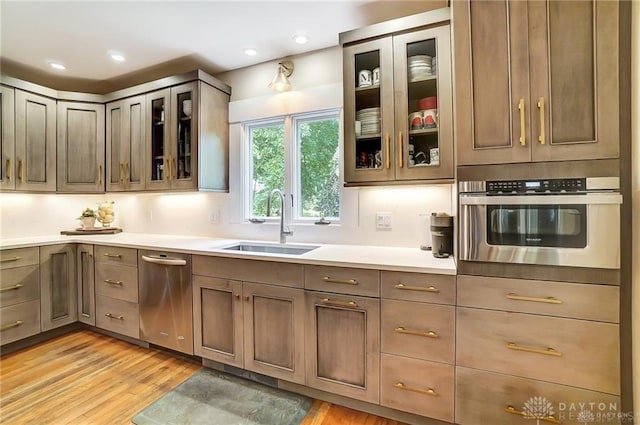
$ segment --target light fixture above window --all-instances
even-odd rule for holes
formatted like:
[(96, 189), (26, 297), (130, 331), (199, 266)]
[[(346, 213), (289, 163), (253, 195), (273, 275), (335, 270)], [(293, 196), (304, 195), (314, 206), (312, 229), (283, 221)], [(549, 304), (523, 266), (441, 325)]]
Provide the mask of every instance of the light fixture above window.
[(292, 88), (288, 78), (292, 75), (294, 68), (293, 62), (289, 61), (283, 61), (278, 63), (278, 70), (272, 81), (268, 86), (270, 88), (276, 91), (281, 92), (288, 91)]

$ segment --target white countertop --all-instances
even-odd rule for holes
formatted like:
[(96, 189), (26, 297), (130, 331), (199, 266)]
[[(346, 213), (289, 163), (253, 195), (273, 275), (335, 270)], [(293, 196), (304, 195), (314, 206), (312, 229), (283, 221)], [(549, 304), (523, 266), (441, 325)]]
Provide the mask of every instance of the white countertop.
[(278, 245), (273, 241), (257, 241), (203, 237), (134, 233), (121, 233), (113, 235), (78, 235), (68, 236), (56, 235), (0, 240), (0, 249), (5, 249), (66, 243), (84, 243), (145, 249), (173, 251), (195, 254), (284, 262), (360, 268), (373, 268), (384, 270), (429, 273), (455, 275), (457, 270), (453, 257), (442, 259), (434, 258), (430, 251), (423, 251), (418, 248), (412, 248), (354, 245), (347, 245), (307, 243), (301, 244), (289, 243), (285, 245), (294, 247), (299, 245), (306, 246), (311, 245), (319, 247), (301, 255), (276, 254), (268, 253), (230, 251), (222, 248), (241, 242), (256, 242)]

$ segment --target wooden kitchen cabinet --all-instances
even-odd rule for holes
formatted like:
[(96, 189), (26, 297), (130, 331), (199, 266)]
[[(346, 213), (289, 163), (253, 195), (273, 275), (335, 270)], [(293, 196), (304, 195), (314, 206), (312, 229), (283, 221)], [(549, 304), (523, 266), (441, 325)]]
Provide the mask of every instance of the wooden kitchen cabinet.
[(228, 190), (228, 110), (229, 94), (218, 89), (201, 80), (197, 80), (147, 94), (146, 133), (147, 179), (145, 188), (151, 190), (178, 190), (193, 189)]
[[(2, 188), (13, 189), (23, 191), (56, 192), (56, 101), (51, 98), (17, 89), (15, 89), (15, 148), (13, 157), (8, 156), (9, 150), (5, 152), (3, 147), (3, 163), (6, 168)], [(10, 102), (10, 91), (6, 91), (7, 102)], [(3, 144), (5, 140), (5, 127), (3, 123)], [(9, 110), (5, 111), (3, 106), (3, 120), (5, 114), (10, 114)], [(3, 105), (5, 101), (3, 87)], [(11, 144), (9, 136), (7, 144)], [(6, 118), (11, 121), (10, 116)]]
[(93, 104), (77, 102), (58, 102), (57, 111), (57, 170), (58, 192), (79, 192), (86, 193), (95, 192), (100, 193), (105, 191), (105, 107), (101, 104)]
[(305, 291), (306, 303), (306, 347), (307, 359), (306, 366), (307, 374), (306, 385), (321, 390), (377, 404), (379, 400), (380, 334), (380, 299), (323, 292)]
[(77, 257), (76, 261), (77, 267), (77, 277), (78, 287), (77, 291), (78, 315), (78, 321), (94, 326), (96, 322), (95, 311), (95, 274), (94, 247), (90, 244), (77, 244)]
[(76, 248), (74, 244), (64, 244), (40, 247), (40, 277), (41, 295), (40, 299), (41, 317), (41, 330), (45, 331), (75, 322), (77, 318), (76, 254)]
[[(269, 262), (194, 256), (193, 294), (194, 318), (194, 353), (202, 357), (299, 384), (305, 383), (304, 294), (302, 287), (302, 266), (296, 264), (294, 268), (299, 270), (300, 281), (297, 288), (285, 280), (279, 287), (280, 265)], [(225, 260), (231, 262), (226, 265), (251, 265), (261, 269), (261, 275), (254, 275), (256, 283), (238, 280), (253, 274), (252, 267), (214, 267), (225, 264)]]
[(463, 165), (612, 158), (619, 157), (619, 76), (618, 3), (609, 1), (503, 1), (453, 1), (455, 49), (456, 120), (457, 164)]
[(145, 167), (147, 165), (145, 144), (147, 127), (146, 118), (147, 101), (145, 95), (139, 95), (108, 103), (106, 109), (106, 191), (135, 191), (144, 190), (146, 181), (145, 176), (147, 175)]
[(0, 189), (5, 190), (11, 190), (15, 189), (15, 178), (16, 180), (15, 168), (15, 89), (11, 87), (0, 85), (0, 181)]
[[(398, 181), (406, 182), (430, 179), (453, 179), (453, 138), (450, 29), (448, 22), (448, 8), (433, 15), (428, 12), (420, 22), (423, 26), (431, 20), (442, 19), (441, 26), (424, 29), (407, 27), (401, 34), (398, 30), (401, 23), (396, 23), (394, 33), (371, 40), (371, 34), (367, 33), (368, 42), (353, 41), (362, 29), (340, 35), (343, 46), (344, 112), (345, 116), (344, 137), (344, 160), (345, 182), (351, 184)], [(362, 83), (360, 73), (372, 71), (379, 75), (379, 82)]]

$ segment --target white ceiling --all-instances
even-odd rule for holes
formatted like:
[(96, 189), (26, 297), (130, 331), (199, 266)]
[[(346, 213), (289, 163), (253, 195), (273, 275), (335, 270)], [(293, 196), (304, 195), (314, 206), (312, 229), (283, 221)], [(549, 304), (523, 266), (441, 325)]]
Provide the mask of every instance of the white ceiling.
[[(107, 80), (183, 57), (194, 57), (206, 63), (212, 72), (222, 72), (305, 52), (338, 45), (338, 33), (373, 23), (426, 10), (427, 1), (378, 1), (374, 0), (332, 1), (156, 1), (49, 1), (40, 2), (0, 0), (1, 30), (0, 56), (4, 59), (43, 72), (93, 80)], [(305, 33), (311, 38), (307, 45), (301, 46), (294, 43), (293, 36), (297, 33)], [(115, 63), (107, 53), (111, 51), (118, 51), (127, 58), (124, 63)], [(48, 66), (48, 61), (60, 61), (68, 67), (65, 71), (55, 71)], [(252, 57), (245, 55), (244, 49), (254, 47), (259, 53)]]

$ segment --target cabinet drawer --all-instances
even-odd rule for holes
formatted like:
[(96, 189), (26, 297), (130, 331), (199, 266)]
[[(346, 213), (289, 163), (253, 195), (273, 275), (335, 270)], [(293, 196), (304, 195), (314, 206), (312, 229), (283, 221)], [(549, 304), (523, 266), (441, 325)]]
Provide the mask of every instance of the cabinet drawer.
[(455, 328), (455, 307), (404, 301), (386, 300), (381, 301), (381, 352), (402, 355), (421, 359), (438, 361), (452, 364), (454, 360)]
[(107, 263), (99, 263), (95, 265), (95, 272), (96, 294), (127, 301), (138, 303), (138, 268)]
[(521, 312), (563, 317), (603, 321), (615, 323), (619, 323), (619, 287), (614, 286), (514, 279), (471, 276), (458, 276), (458, 305), (462, 306)]
[(8, 269), (4, 269), (0, 271), (0, 307), (3, 307), (40, 298), (39, 275), (39, 265), (27, 266)]
[(388, 407), (450, 422), (454, 421), (454, 366), (438, 363), (386, 354), (381, 354), (380, 404)]
[(386, 298), (402, 300), (454, 305), (456, 301), (456, 276), (450, 275), (425, 274), (417, 273), (395, 272), (381, 271), (381, 297)]
[(133, 248), (127, 248), (108, 246), (103, 246), (95, 245), (95, 259), (96, 263), (109, 263), (132, 266), (137, 266), (137, 250)]
[(456, 364), (463, 366), (499, 372), (615, 394), (620, 394), (619, 374), (619, 325), (599, 322), (465, 308), (457, 308)]
[(293, 287), (303, 287), (304, 277), (303, 264), (282, 263), (269, 261), (236, 259), (232, 258), (199, 256), (193, 255), (193, 273), (198, 275), (235, 280), (262, 283), (266, 283), (275, 285)]
[(0, 270), (31, 265), (35, 265), (39, 264), (39, 247), (30, 247), (28, 248), (24, 248), (4, 250), (0, 250)]
[(305, 289), (348, 294), (378, 297), (380, 293), (379, 286), (379, 271), (375, 270), (351, 268), (316, 266), (307, 265), (305, 268)]
[[(529, 420), (516, 412), (542, 413), (526, 410), (525, 404), (534, 398), (550, 405), (555, 420), (540, 420), (540, 424), (557, 423), (564, 425), (581, 425), (585, 423), (621, 424), (617, 418), (620, 401), (618, 396), (556, 384), (460, 367), (456, 367), (456, 386), (455, 419), (458, 425), (491, 425), (495, 424), (506, 425), (531, 425), (536, 423), (535, 417)], [(587, 411), (579, 416), (583, 410)]]
[(139, 339), (139, 315), (138, 304), (103, 296), (96, 296), (96, 326), (100, 328)]
[(19, 340), (23, 338), (40, 333), (40, 300), (34, 300), (27, 302), (0, 308), (0, 344), (5, 344)]

